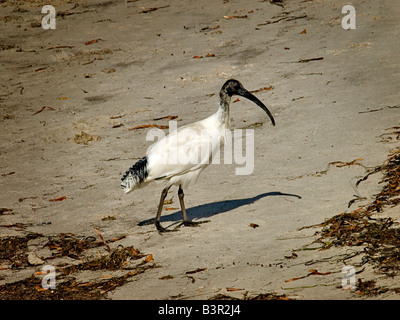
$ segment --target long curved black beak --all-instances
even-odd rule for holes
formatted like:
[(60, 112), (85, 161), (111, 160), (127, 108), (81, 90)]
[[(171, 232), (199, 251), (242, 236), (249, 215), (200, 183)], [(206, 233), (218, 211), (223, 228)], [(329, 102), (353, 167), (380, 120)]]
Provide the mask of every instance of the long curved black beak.
[(269, 117), (271, 121), (273, 126), (275, 126), (275, 121), (271, 113), (265, 105), (256, 97), (244, 88), (240, 88), (236, 93), (236, 94), (241, 96), (253, 102), (266, 112)]

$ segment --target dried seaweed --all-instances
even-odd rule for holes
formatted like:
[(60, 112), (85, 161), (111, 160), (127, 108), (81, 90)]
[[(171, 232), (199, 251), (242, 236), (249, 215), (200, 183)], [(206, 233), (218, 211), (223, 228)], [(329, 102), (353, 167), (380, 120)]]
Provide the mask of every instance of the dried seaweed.
[(126, 247), (119, 246), (118, 248), (105, 255), (102, 255), (93, 259), (85, 261), (77, 265), (69, 266), (62, 269), (63, 274), (68, 274), (80, 270), (90, 270), (94, 271), (99, 270), (111, 270), (113, 271), (121, 269), (126, 265), (129, 260), (136, 260), (145, 256), (139, 252), (140, 251), (131, 247)]
[(319, 225), (323, 227), (316, 242), (323, 243), (323, 250), (330, 248), (332, 246), (365, 246), (363, 259), (364, 263), (368, 261), (373, 265), (378, 272), (392, 276), (400, 274), (400, 229), (392, 217), (375, 217), (372, 215), (383, 212), (384, 208), (397, 206), (400, 202), (400, 150), (398, 149), (392, 152), (384, 163), (371, 171), (364, 177), (357, 182), (357, 185), (368, 178), (372, 174), (379, 172), (383, 173), (383, 178), (380, 183), (384, 185), (380, 191), (372, 202), (350, 212), (346, 212), (336, 215)]
[(248, 297), (246, 300), (285, 300), (294, 300), (284, 295), (286, 294), (271, 293), (267, 293), (265, 294), (261, 294), (254, 296)]
[(208, 299), (209, 300), (259, 300), (257, 301), (264, 300), (294, 300), (283, 294), (275, 293), (275, 292), (259, 294), (254, 296), (247, 296), (247, 292), (246, 292), (241, 299), (227, 295), (223, 294), (218, 294)]
[(62, 300), (94, 300), (106, 298), (106, 293), (124, 284), (128, 278), (138, 273), (129, 272), (119, 277), (113, 277), (96, 282), (91, 282), (83, 283), (72, 279), (59, 283), (55, 289), (43, 289), (41, 285), (42, 279), (33, 275), (30, 277), (23, 280), (7, 284), (0, 286), (0, 300)]
[(6, 260), (10, 263), (12, 268), (17, 267), (23, 267), (28, 265), (27, 252), (27, 245), (28, 241), (36, 238), (42, 235), (33, 233), (23, 237), (6, 237), (0, 239), (0, 260)]
[[(95, 237), (83, 237), (68, 233), (62, 233), (58, 235), (46, 236), (41, 234), (31, 233), (24, 237), (6, 237), (0, 238), (0, 260), (9, 261), (12, 268), (17, 267), (21, 268), (28, 267), (28, 241), (41, 237), (49, 239), (44, 246), (49, 248), (53, 255), (45, 259), (47, 263), (52, 259), (66, 256), (81, 261), (77, 264), (56, 266), (56, 289), (47, 289), (42, 287), (42, 272), (38, 272), (25, 279), (0, 286), (0, 300), (31, 300), (76, 299), (84, 300), (91, 299), (105, 299), (108, 292), (126, 283), (128, 279), (143, 272), (147, 269), (156, 266), (148, 262), (153, 259), (131, 246), (127, 247), (120, 245), (113, 249), (107, 244), (120, 240), (124, 236), (106, 241), (96, 229), (96, 231), (102, 240), (97, 242)], [(93, 280), (85, 282), (76, 281), (75, 275), (82, 271), (98, 271), (105, 270), (113, 271), (113, 274), (104, 275), (98, 280)], [(86, 250), (103, 246), (107, 248), (107, 254), (97, 254), (94, 258), (84, 254)], [(147, 256), (147, 258), (134, 264), (130, 264), (131, 261), (142, 259)], [(121, 270), (126, 270), (122, 277)]]
[(77, 237), (73, 234), (69, 233), (62, 233), (56, 236), (48, 236), (48, 242), (44, 245), (55, 251), (52, 256), (67, 256), (74, 259), (79, 259), (81, 253), (85, 250), (105, 245), (103, 241), (96, 241), (96, 238), (92, 237)]

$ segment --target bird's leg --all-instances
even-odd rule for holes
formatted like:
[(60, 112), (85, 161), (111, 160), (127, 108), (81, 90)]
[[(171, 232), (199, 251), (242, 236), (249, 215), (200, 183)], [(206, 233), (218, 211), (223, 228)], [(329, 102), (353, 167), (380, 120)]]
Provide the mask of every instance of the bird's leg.
[(155, 220), (155, 225), (157, 229), (160, 232), (164, 232), (171, 231), (173, 230), (168, 230), (161, 226), (160, 222), (162, 210), (164, 202), (165, 199), (171, 186), (167, 186), (167, 187), (163, 189), (161, 194), (160, 201), (158, 208), (157, 214)]
[(188, 226), (197, 226), (202, 223), (206, 222), (210, 222), (207, 220), (208, 221), (196, 222), (190, 221), (188, 220), (184, 202), (184, 194), (182, 189), (180, 185), (179, 187), (178, 191), (178, 195), (180, 203), (183, 219), (183, 225)]
[(179, 200), (181, 208), (183, 218), (183, 222), (184, 226), (185, 224), (186, 226), (189, 221), (188, 220), (186, 211), (184, 203), (184, 194), (182, 189), (181, 186), (179, 186), (178, 193)]

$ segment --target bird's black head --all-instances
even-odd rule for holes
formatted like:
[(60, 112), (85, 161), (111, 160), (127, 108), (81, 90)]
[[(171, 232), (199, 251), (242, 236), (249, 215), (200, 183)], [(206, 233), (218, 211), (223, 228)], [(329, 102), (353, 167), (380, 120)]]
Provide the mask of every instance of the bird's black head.
[(239, 91), (244, 89), (245, 90), (242, 84), (238, 81), (234, 79), (230, 79), (225, 82), (221, 89), (221, 94), (222, 92), (226, 94), (230, 97), (235, 94), (238, 94)]
[(222, 100), (226, 100), (229, 96), (229, 98), (233, 96), (234, 95), (239, 95), (244, 97), (255, 103), (261, 108), (265, 111), (270, 118), (273, 125), (275, 126), (275, 121), (272, 115), (266, 106), (257, 98), (251, 93), (244, 88), (242, 84), (238, 81), (234, 79), (229, 79), (231, 80), (226, 81), (222, 87), (220, 91), (220, 99)]

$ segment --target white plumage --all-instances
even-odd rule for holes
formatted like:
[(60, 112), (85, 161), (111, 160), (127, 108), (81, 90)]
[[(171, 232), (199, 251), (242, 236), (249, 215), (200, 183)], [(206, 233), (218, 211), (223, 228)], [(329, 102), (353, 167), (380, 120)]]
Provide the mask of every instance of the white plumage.
[(183, 189), (196, 182), (200, 174), (208, 165), (212, 163), (212, 157), (219, 154), (219, 149), (224, 143), (226, 139), (227, 130), (229, 130), (229, 105), (232, 95), (236, 94), (244, 97), (254, 102), (262, 108), (269, 116), (274, 126), (275, 124), (274, 119), (269, 111), (262, 102), (249, 92), (236, 80), (231, 79), (226, 82), (221, 89), (220, 94), (220, 107), (216, 113), (205, 119), (182, 127), (166, 136), (151, 146), (146, 156), (140, 160), (127, 170), (122, 178), (121, 188), (127, 193), (144, 186), (153, 181), (167, 180), (168, 184), (163, 190), (161, 197), (155, 222), (157, 229), (161, 232), (168, 231), (160, 225), (160, 218), (164, 200), (168, 192), (169, 188), (173, 185), (179, 186), (178, 192), (183, 218), (183, 224), (192, 226), (198, 224), (188, 220), (183, 200)]
[(228, 130), (223, 122), (219, 121), (220, 112), (217, 113), (201, 121), (184, 126), (164, 137), (149, 148), (148, 152), (146, 156), (148, 162), (147, 167), (147, 171), (148, 175), (143, 183), (130, 185), (130, 188), (123, 189), (127, 193), (132, 191), (138, 187), (142, 187), (148, 183), (157, 180), (168, 180), (170, 185), (181, 185), (183, 189), (196, 182), (199, 175), (212, 161), (211, 157), (219, 151), (220, 146), (224, 144), (225, 140), (225, 130)]

